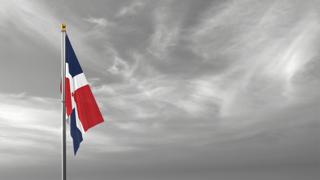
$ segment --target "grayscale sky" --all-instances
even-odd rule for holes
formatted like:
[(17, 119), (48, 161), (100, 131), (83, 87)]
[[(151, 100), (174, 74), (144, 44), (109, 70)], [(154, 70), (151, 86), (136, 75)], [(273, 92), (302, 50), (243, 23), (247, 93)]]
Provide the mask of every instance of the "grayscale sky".
[(76, 180), (261, 180), (319, 180), (320, 153), (320, 0), (314, 0), (129, 0), (0, 0), (0, 180), (55, 180), (60, 178), (61, 135), (59, 91), (60, 65), (60, 22), (67, 22), (67, 30), (71, 41), (105, 118), (105, 123), (92, 129), (86, 134), (77, 156), (73, 156), (71, 140), (68, 132), (68, 178)]

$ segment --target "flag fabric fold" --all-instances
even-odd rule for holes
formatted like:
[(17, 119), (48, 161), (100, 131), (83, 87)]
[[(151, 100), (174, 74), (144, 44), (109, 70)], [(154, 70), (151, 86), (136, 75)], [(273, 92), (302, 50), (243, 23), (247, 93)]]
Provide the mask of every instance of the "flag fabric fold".
[(74, 154), (76, 154), (80, 146), (80, 144), (83, 140), (82, 136), (87, 130), (104, 121), (101, 113), (88, 83), (81, 67), (74, 51), (67, 35), (65, 36), (66, 66), (65, 89), (65, 97), (66, 115), (69, 120), (70, 128), (70, 133), (73, 140)]

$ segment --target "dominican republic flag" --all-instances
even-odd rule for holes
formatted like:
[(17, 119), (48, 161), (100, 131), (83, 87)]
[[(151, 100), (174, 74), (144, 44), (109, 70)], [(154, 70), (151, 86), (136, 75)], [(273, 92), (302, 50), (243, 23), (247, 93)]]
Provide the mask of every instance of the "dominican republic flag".
[(81, 67), (77, 58), (67, 35), (65, 37), (66, 65), (65, 90), (65, 97), (66, 115), (69, 120), (70, 128), (70, 132), (73, 139), (74, 154), (76, 154), (79, 147), (83, 139), (82, 135), (89, 129), (94, 126), (104, 121), (100, 111)]

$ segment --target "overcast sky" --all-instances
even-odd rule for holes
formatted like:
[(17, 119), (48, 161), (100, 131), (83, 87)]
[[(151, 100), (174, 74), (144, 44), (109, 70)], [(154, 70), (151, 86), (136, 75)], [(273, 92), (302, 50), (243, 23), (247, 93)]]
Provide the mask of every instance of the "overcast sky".
[(60, 55), (60, 22), (66, 22), (68, 34), (105, 119), (105, 123), (92, 129), (86, 134), (76, 157), (73, 156), (71, 137), (68, 132), (68, 178), (76, 180), (211, 180), (268, 180), (272, 179), (291, 180), (314, 180), (319, 178), (320, 158), (320, 12), (320, 0), (312, 0), (136, 0), (0, 0), (0, 179), (11, 180), (55, 180), (60, 178), (61, 134), (61, 105), (59, 99)]

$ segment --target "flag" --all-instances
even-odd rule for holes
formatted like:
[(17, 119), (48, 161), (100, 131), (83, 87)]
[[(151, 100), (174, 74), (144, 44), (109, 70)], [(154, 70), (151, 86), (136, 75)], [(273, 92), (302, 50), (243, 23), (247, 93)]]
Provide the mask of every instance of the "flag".
[(83, 135), (87, 130), (104, 121), (100, 111), (81, 67), (74, 51), (67, 35), (65, 37), (66, 74), (65, 81), (65, 97), (66, 115), (69, 120), (71, 136), (73, 140), (74, 154), (76, 154), (79, 148), (80, 144), (83, 140)]

